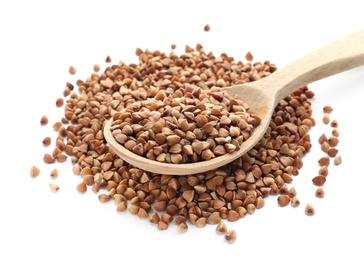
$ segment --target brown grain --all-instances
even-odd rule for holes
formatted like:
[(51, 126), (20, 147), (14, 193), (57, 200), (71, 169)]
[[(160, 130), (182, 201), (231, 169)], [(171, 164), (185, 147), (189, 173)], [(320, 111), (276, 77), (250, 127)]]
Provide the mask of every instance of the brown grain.
[(40, 124), (43, 125), (43, 126), (48, 124), (48, 120), (49, 121), (47, 116), (45, 115), (43, 115), (40, 120)]
[(330, 158), (328, 156), (325, 156), (321, 157), (318, 161), (319, 165), (322, 166), (328, 166), (330, 163)]
[(328, 106), (324, 106), (323, 109), (324, 113), (327, 113), (328, 114), (332, 112), (333, 110), (333, 108), (331, 106), (327, 105)]
[(327, 150), (327, 153), (330, 158), (331, 156), (331, 158), (336, 156), (338, 152), (338, 149), (331, 147)]
[(315, 192), (315, 196), (319, 198), (323, 198), (325, 195), (325, 191), (324, 193), (323, 187), (320, 186), (320, 188), (319, 186)]
[(339, 141), (339, 139), (335, 136), (331, 136), (328, 140), (328, 144), (332, 147), (334, 147), (338, 145)]
[(228, 230), (224, 235), (225, 242), (226, 241), (230, 243), (234, 243), (235, 242), (237, 238), (237, 234), (235, 230)]
[(49, 146), (51, 143), (51, 138), (47, 136), (47, 137), (44, 138), (42, 142), (44, 146)]
[(292, 207), (296, 207), (300, 205), (300, 203), (299, 199), (295, 196), (291, 199), (291, 203)]
[(105, 58), (105, 62), (110, 63), (112, 60), (110, 56), (109, 55)]
[(315, 176), (312, 180), (313, 184), (317, 186), (322, 186), (326, 181), (326, 177), (322, 175), (317, 175), (319, 176)]
[(319, 170), (319, 175), (321, 175), (327, 177), (329, 172), (328, 169), (329, 168), (325, 165), (323, 165)]
[(68, 72), (69, 70), (69, 73), (73, 75), (76, 74), (76, 68), (74, 66), (70, 66)]
[(52, 179), (56, 179), (58, 176), (58, 170), (57, 169), (53, 169), (50, 174), (50, 176)]
[(216, 227), (215, 230), (217, 234), (226, 234), (227, 230), (227, 227), (224, 221), (220, 221)]
[(333, 119), (330, 124), (331, 127), (336, 128), (339, 126), (339, 125), (336, 119)]
[(77, 184), (76, 188), (78, 192), (83, 193), (87, 191), (87, 185), (83, 182), (79, 182), (81, 183)]
[(278, 203), (278, 205), (282, 207), (286, 206), (291, 202), (291, 198), (287, 195), (279, 195), (277, 199)]
[(47, 153), (45, 155), (44, 153), (43, 161), (47, 164), (51, 164), (55, 162), (56, 161), (55, 159), (51, 154)]
[(93, 67), (93, 69), (95, 72), (99, 72), (100, 70), (100, 66), (97, 64), (96, 63)]
[(30, 170), (30, 175), (33, 179), (34, 178), (38, 177), (40, 173), (40, 169), (38, 167), (34, 166), (32, 166)]
[(308, 216), (313, 216), (315, 214), (315, 210), (311, 204), (307, 204), (305, 208), (305, 214)]
[(252, 61), (253, 60), (253, 56), (251, 52), (247, 52), (245, 55), (245, 59), (248, 61)]
[(64, 102), (63, 98), (57, 98), (56, 102), (56, 106), (59, 107), (63, 106)]

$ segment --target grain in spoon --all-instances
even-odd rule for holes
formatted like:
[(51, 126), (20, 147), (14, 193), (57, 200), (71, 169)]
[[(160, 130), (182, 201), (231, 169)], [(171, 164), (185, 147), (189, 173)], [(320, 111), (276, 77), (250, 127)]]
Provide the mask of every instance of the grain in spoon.
[(292, 93), (299, 88), (308, 84), (333, 75), (359, 66), (364, 65), (364, 29), (345, 37), (311, 53), (283, 68), (264, 78), (250, 83), (224, 88), (231, 96), (238, 95), (246, 103), (250, 106), (249, 112), (257, 115), (262, 119), (260, 125), (254, 129), (253, 133), (247, 140), (243, 142), (238, 151), (217, 157), (211, 160), (192, 163), (180, 164), (164, 163), (152, 160), (138, 155), (128, 150), (117, 142), (114, 138), (110, 130), (112, 123), (112, 118), (104, 125), (104, 136), (111, 149), (113, 149), (118, 156), (130, 164), (146, 171), (163, 174), (185, 175), (208, 171), (218, 168), (231, 162), (238, 158), (253, 148), (256, 143), (262, 138), (269, 125), (274, 109), (280, 100)]

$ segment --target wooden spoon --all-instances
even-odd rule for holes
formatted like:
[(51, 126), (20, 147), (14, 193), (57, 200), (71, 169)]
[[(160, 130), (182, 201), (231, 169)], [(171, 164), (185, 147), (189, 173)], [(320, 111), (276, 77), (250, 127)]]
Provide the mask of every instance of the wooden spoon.
[(227, 164), (238, 158), (253, 148), (258, 141), (262, 138), (268, 127), (274, 110), (279, 101), (301, 87), (324, 78), (356, 67), (364, 64), (364, 30), (350, 35), (326, 46), (304, 57), (260, 80), (240, 85), (224, 88), (231, 96), (238, 95), (246, 103), (250, 106), (249, 112), (254, 113), (262, 119), (261, 124), (255, 128), (253, 134), (243, 143), (238, 151), (211, 159), (211, 160), (185, 164), (162, 163), (139, 156), (128, 150), (115, 141), (110, 130), (112, 122), (112, 118), (108, 121), (104, 127), (104, 136), (110, 148), (114, 150), (116, 154), (130, 164), (146, 171), (163, 174), (185, 175), (208, 171)]

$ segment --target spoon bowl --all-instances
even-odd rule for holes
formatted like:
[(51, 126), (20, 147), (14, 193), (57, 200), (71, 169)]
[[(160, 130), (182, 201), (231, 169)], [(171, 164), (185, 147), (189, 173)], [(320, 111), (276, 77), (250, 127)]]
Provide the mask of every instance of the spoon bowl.
[(244, 84), (223, 88), (232, 96), (238, 95), (250, 107), (249, 112), (256, 115), (261, 118), (261, 123), (254, 130), (251, 136), (242, 143), (239, 150), (225, 155), (219, 156), (207, 161), (202, 161), (194, 163), (178, 164), (158, 162), (138, 155), (130, 151), (116, 141), (113, 136), (110, 129), (113, 121), (111, 117), (104, 126), (104, 136), (110, 148), (121, 158), (130, 164), (146, 171), (162, 174), (177, 175), (185, 175), (198, 173), (216, 169), (229, 163), (240, 157), (254, 147), (264, 135), (270, 123), (272, 115), (276, 106), (280, 100), (292, 93), (296, 90), (308, 84), (333, 75), (359, 66), (364, 65), (364, 29), (341, 39), (311, 53), (283, 68), (260, 80)]

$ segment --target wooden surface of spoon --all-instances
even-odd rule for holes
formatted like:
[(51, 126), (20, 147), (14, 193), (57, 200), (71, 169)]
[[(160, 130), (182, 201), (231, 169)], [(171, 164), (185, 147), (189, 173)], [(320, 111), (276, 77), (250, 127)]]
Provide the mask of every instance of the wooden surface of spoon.
[(258, 115), (262, 120), (260, 125), (254, 129), (253, 133), (247, 140), (243, 142), (239, 150), (235, 152), (214, 158), (210, 160), (193, 163), (180, 164), (164, 163), (154, 161), (138, 155), (128, 150), (117, 142), (114, 138), (110, 130), (112, 122), (112, 118), (108, 121), (104, 127), (104, 136), (108, 144), (120, 157), (130, 164), (146, 171), (163, 174), (185, 175), (209, 171), (218, 168), (235, 160), (254, 147), (257, 142), (262, 138), (268, 127), (274, 110), (279, 101), (301, 87), (305, 86), (308, 84), (333, 75), (359, 66), (364, 65), (364, 30), (362, 30), (343, 38), (307, 55), (302, 58), (262, 79), (245, 84), (224, 88), (231, 96), (237, 95), (246, 103), (250, 106), (249, 112)]

